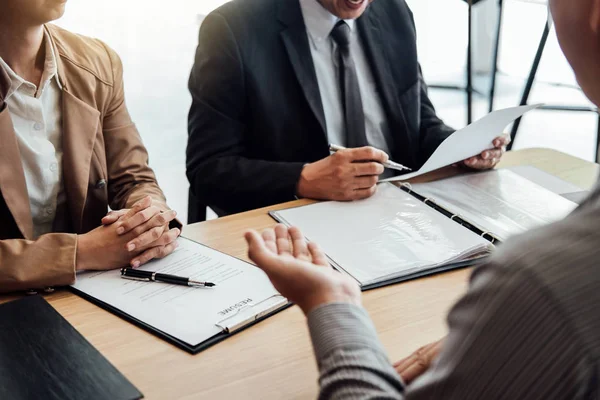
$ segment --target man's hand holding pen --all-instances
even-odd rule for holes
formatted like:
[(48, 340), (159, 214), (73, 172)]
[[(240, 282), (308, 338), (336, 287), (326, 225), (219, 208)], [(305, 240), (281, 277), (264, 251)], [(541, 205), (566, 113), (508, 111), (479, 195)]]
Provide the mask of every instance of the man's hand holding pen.
[(383, 164), (389, 161), (389, 156), (383, 151), (370, 147), (361, 147), (363, 148), (345, 149), (338, 151), (323, 159), (305, 166), (302, 172), (297, 188), (298, 196), (312, 199), (346, 201), (358, 200), (370, 197), (375, 193), (379, 177), (384, 171)]

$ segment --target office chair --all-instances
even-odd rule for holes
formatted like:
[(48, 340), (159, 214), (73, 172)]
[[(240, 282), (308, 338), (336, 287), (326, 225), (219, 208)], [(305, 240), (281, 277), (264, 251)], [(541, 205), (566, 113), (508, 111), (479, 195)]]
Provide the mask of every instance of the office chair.
[(466, 92), (467, 106), (467, 124), (471, 123), (473, 119), (473, 94), (474, 90), (473, 85), (472, 60), (472, 6), (483, 0), (464, 0), (468, 5), (468, 36), (467, 55), (466, 78), (467, 82), (466, 87), (464, 87), (453, 85), (445, 85), (435, 84), (429, 85), (430, 88), (439, 89), (444, 89), (464, 91)]
[(206, 221), (207, 217), (207, 205), (198, 200), (192, 192), (191, 187), (188, 193), (188, 224), (194, 224), (192, 223), (202, 222)]
[[(521, 98), (520, 105), (527, 105), (531, 92), (549, 35), (551, 26), (547, 20), (544, 28), (524, 90)], [(490, 89), (489, 106), (489, 111), (492, 112), (494, 108), (494, 100), (496, 84), (496, 79), (498, 70), (499, 50), (501, 36), (503, 13), (503, 0), (498, 0), (499, 11), (498, 16), (498, 22), (494, 46), (492, 69), (492, 76)], [(598, 109), (593, 107), (562, 105), (544, 105), (538, 109), (542, 110), (580, 112), (590, 112), (599, 113)], [(514, 122), (511, 132), (511, 142), (507, 150), (511, 150), (517, 136), (521, 121), (521, 117)], [(599, 148), (600, 150), (600, 114), (599, 116), (596, 141), (596, 160), (600, 162)], [(542, 0), (520, 0), (518, 1), (546, 5), (548, 1)]]
[[(197, 199), (190, 187), (188, 194), (188, 224), (191, 224), (206, 221), (207, 217), (207, 205)], [(207, 15), (202, 14), (198, 14), (196, 18), (196, 25), (201, 26), (203, 22)]]
[[(544, 29), (528, 79), (524, 89), (520, 105), (526, 105), (528, 101), (537, 72), (550, 31), (550, 26), (548, 22), (546, 22)], [(599, 113), (598, 109), (595, 107), (560, 105), (544, 105), (538, 109), (545, 110), (579, 112), (590, 112)], [(521, 118), (518, 118), (513, 125), (511, 132), (511, 142), (507, 149), (511, 150), (514, 143), (521, 123)], [(600, 145), (600, 114), (599, 116), (596, 137), (596, 144), (595, 153), (596, 161), (600, 161), (599, 153)]]

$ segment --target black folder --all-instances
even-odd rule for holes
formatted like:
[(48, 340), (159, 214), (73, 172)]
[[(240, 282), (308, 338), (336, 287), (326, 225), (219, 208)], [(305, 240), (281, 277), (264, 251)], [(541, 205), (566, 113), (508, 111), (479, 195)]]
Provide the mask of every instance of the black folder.
[(40, 296), (33, 296), (0, 305), (0, 399), (23, 400), (35, 399), (66, 400), (75, 399), (98, 400), (130, 400), (143, 398), (142, 394), (80, 334)]

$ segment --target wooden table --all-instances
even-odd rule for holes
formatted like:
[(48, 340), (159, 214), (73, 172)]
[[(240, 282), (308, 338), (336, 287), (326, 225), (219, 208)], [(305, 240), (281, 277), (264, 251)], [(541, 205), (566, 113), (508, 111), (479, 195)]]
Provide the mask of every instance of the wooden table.
[[(317, 371), (304, 317), (297, 306), (289, 309), (195, 356), (190, 355), (78, 297), (67, 291), (59, 291), (45, 297), (57, 310), (143, 392), (148, 399), (224, 399), (245, 398), (278, 399), (315, 398), (317, 391)], [(470, 270), (460, 270), (364, 293), (364, 304), (375, 322), (380, 337), (393, 361), (409, 354), (420, 346), (440, 338), (446, 334), (445, 316), (452, 305), (465, 291)], [(274, 222), (267, 214), (267, 210), (287, 208), (307, 201), (299, 201), (185, 227), (184, 235), (237, 257), (246, 258), (246, 247), (241, 234), (249, 228), (261, 229), (273, 226)], [(500, 166), (532, 165), (583, 188), (590, 188), (596, 180), (599, 169), (597, 165), (552, 150), (530, 149), (508, 153)], [(0, 302), (9, 300), (15, 296), (2, 296)]]

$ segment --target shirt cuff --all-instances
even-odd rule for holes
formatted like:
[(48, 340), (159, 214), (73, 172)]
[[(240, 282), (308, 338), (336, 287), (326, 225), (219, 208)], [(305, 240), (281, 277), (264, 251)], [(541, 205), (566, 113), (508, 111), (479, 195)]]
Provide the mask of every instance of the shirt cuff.
[(312, 310), (308, 316), (308, 325), (316, 358), (320, 361), (327, 357), (330, 352), (340, 349), (349, 349), (368, 348), (386, 354), (377, 336), (376, 330), (366, 310), (358, 306), (347, 303), (329, 303)]

